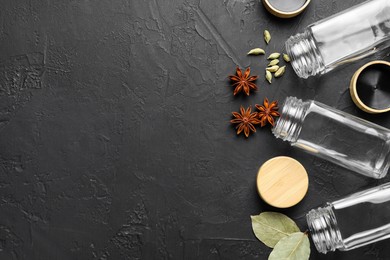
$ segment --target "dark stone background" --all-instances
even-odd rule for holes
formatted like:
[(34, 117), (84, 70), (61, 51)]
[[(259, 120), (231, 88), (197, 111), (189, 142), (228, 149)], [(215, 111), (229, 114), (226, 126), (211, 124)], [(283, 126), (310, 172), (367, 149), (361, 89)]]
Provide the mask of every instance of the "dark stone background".
[[(359, 111), (349, 98), (348, 85), (353, 72), (369, 59), (343, 68), (319, 78), (299, 80), (289, 66), (285, 75), (270, 85), (263, 78), (266, 57), (249, 57), (244, 54), (250, 49), (262, 45), (268, 52), (281, 51), (288, 36), (302, 30), (309, 24), (362, 1), (350, 0), (314, 0), (303, 14), (294, 19), (282, 20), (269, 15), (258, 0), (235, 0), (213, 1), (186, 0), (0, 0), (0, 259), (266, 259), (271, 251), (252, 235), (250, 216), (271, 209), (260, 200), (255, 190), (255, 178), (260, 165), (272, 156), (287, 155), (296, 158), (307, 168), (310, 176), (309, 192), (302, 203), (284, 212), (299, 222), (301, 229), (306, 229), (304, 214), (310, 209), (356, 191), (385, 182), (388, 178), (379, 181), (360, 176), (292, 148), (288, 144), (274, 138), (268, 128), (262, 129), (248, 139), (236, 135), (230, 123), (230, 112), (238, 110), (241, 104), (246, 106), (261, 102), (264, 97), (281, 101), (288, 95), (317, 100), (390, 128), (388, 115), (369, 115)], [(234, 98), (227, 77), (235, 71), (236, 64), (242, 67), (251, 66), (253, 73), (261, 75), (258, 92), (251, 96)], [(389, 240), (356, 250), (319, 255), (312, 246), (311, 259), (390, 259)], [(264, 44), (262, 31), (268, 29), (273, 37), (269, 47)], [(350, 218), (360, 217), (358, 212)]]

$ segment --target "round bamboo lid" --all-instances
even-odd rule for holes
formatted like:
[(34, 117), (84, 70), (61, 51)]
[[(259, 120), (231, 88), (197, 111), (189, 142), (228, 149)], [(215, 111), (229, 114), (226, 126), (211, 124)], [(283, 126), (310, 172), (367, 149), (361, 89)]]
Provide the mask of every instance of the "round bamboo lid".
[[(382, 113), (390, 111), (390, 101), (388, 89), (388, 83), (390, 67), (390, 62), (380, 60), (376, 60), (368, 63), (364, 65), (355, 72), (351, 80), (350, 85), (350, 94), (353, 101), (360, 109), (368, 113), (375, 114)], [(369, 103), (375, 102), (378, 103), (384, 103), (385, 106), (382, 106), (382, 108), (378, 108), (372, 107)], [(364, 73), (372, 73), (366, 76), (365, 77)], [(367, 104), (362, 100), (366, 100)]]
[(259, 169), (257, 177), (257, 189), (260, 196), (266, 203), (272, 206), (280, 208), (286, 208), (291, 207), (299, 203), (303, 199), (307, 192), (309, 182), (307, 173), (304, 167), (296, 160), (292, 158), (284, 156), (278, 156), (280, 157), (275, 157), (265, 162)]
[[(278, 7), (273, 4), (272, 1), (273, 0), (262, 0), (263, 4), (268, 12), (280, 18), (291, 18), (296, 16), (303, 12), (309, 4), (311, 0), (307, 0), (302, 4), (304, 5), (298, 5), (296, 9), (295, 8), (288, 11), (285, 11), (278, 9)], [(287, 3), (292, 3), (297, 0), (284, 0), (286, 4)], [(281, 2), (283, 1), (278, 1)]]

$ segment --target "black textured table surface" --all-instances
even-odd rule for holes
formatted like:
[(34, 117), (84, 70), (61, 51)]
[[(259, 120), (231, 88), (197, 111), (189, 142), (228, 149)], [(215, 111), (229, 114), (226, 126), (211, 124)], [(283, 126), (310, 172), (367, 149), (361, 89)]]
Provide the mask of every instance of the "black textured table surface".
[[(283, 212), (297, 221), (301, 229), (306, 229), (305, 213), (312, 208), (354, 192), (387, 181), (366, 178), (304, 153), (273, 137), (269, 129), (262, 129), (248, 139), (238, 136), (229, 122), (232, 111), (261, 102), (264, 97), (281, 101), (287, 96), (314, 99), (389, 128), (389, 114), (369, 115), (359, 111), (351, 101), (348, 90), (349, 80), (356, 69), (372, 58), (358, 62), (318, 78), (299, 80), (289, 66), (284, 76), (269, 85), (264, 79), (265, 57), (247, 57), (246, 52), (255, 47), (263, 47), (269, 52), (283, 50), (284, 42), (290, 35), (302, 31), (308, 24), (363, 1), (351, 0), (314, 0), (303, 14), (293, 19), (283, 20), (268, 14), (260, 2), (253, 0), (202, 1), (198, 0), (141, 1), (131, 0), (74, 1), (54, 0), (41, 1), (1, 0), (0, 16), (0, 259), (266, 259), (271, 251), (254, 237), (249, 216), (274, 209), (264, 204), (257, 195), (255, 181), (258, 167), (272, 156), (285, 155), (298, 159), (308, 170), (310, 183), (308, 194), (300, 204)], [(339, 252), (320, 256), (312, 245), (311, 259), (390, 259), (389, 240), (348, 252)], [(258, 90), (254, 95), (234, 97), (227, 76), (234, 73), (236, 65), (243, 67), (251, 66), (253, 73), (259, 75)], [(267, 28), (273, 36), (270, 46), (265, 45), (261, 34)], [(360, 217), (358, 212), (350, 218)]]

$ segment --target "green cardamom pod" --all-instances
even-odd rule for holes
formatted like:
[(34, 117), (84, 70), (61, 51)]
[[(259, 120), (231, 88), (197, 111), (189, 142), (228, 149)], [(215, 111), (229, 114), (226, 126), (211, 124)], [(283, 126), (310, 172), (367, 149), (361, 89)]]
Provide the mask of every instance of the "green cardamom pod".
[(266, 70), (266, 76), (265, 77), (267, 81), (271, 84), (272, 82), (272, 73), (270, 71)]
[(255, 48), (251, 50), (246, 54), (249, 55), (256, 55), (265, 54), (265, 51), (263, 49), (259, 48)]
[(265, 30), (264, 33), (264, 39), (267, 44), (269, 44), (269, 43), (271, 39), (271, 35), (269, 31), (267, 30)]
[(291, 61), (289, 56), (287, 54), (283, 54), (283, 58), (285, 62), (290, 62)]
[(276, 71), (274, 77), (275, 75), (275, 78), (281, 77), (285, 72), (285, 70), (286, 66), (283, 66), (281, 67)]
[(271, 60), (271, 62), (267, 65), (269, 66), (273, 66), (278, 64), (279, 63), (279, 59), (273, 59), (275, 60)]
[(266, 70), (273, 73), (273, 72), (277, 72), (279, 70), (279, 66), (277, 65), (275, 65), (271, 67), (267, 67)]
[(278, 59), (280, 57), (280, 53), (273, 53), (266, 59)]

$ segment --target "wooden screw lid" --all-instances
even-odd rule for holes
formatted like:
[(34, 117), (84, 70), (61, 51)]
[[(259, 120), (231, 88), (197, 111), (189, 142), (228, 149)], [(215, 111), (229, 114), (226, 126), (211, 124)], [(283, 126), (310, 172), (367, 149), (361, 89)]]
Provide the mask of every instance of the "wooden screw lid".
[[(309, 4), (311, 0), (306, 0), (303, 5), (299, 7), (296, 9), (289, 11), (284, 11), (280, 10), (272, 4), (270, 0), (262, 0), (263, 4), (268, 12), (280, 18), (291, 18), (296, 16), (303, 12)], [(287, 1), (295, 1), (293, 0), (284, 0)]]
[[(377, 114), (381, 113), (388, 112), (390, 111), (390, 100), (386, 99), (389, 103), (387, 108), (379, 109), (374, 108), (369, 106), (369, 105), (364, 103), (358, 93), (358, 87), (362, 88), (358, 84), (358, 80), (364, 72), (366, 70), (374, 66), (384, 66), (388, 68), (387, 71), (377, 71), (377, 73), (387, 73), (390, 69), (390, 62), (380, 60), (376, 60), (368, 63), (359, 68), (354, 74), (350, 82), (350, 94), (353, 101), (356, 105), (359, 108), (365, 112), (373, 114)], [(381, 90), (376, 88), (376, 86), (372, 86), (374, 90), (375, 89), (379, 91), (377, 92), (381, 92)], [(389, 83), (384, 83), (386, 84), (385, 88), (387, 88), (388, 84)], [(377, 83), (373, 82), (371, 83), (374, 85)], [(377, 98), (371, 97), (371, 99), (375, 99)]]
[(304, 167), (296, 160), (292, 158), (284, 156), (278, 156), (280, 157), (275, 157), (267, 161), (260, 167), (257, 177), (257, 189), (260, 196), (265, 202), (272, 206), (280, 208), (286, 208), (291, 207), (299, 203), (303, 199), (307, 192), (309, 182), (307, 173)]

